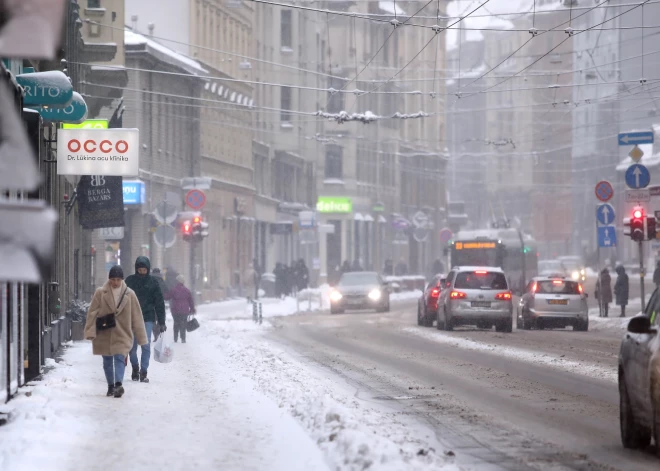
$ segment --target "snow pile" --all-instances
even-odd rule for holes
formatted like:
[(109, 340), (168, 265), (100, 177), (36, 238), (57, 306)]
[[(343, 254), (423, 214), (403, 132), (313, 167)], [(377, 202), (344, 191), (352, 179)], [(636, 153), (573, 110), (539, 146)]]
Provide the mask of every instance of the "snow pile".
[(492, 354), (521, 361), (543, 365), (578, 374), (613, 382), (617, 382), (617, 370), (589, 363), (570, 360), (555, 355), (518, 348), (499, 345), (493, 345), (472, 340), (468, 338), (452, 336), (440, 331), (433, 331), (416, 327), (408, 327), (403, 330), (426, 339), (473, 351), (486, 351)]
[(222, 339), (219, 347), (232, 365), (255, 382), (261, 390), (297, 420), (322, 450), (332, 469), (341, 470), (360, 470), (371, 469), (388, 471), (409, 470), (458, 470), (450, 458), (443, 456), (441, 452), (432, 450), (422, 441), (410, 435), (415, 432), (407, 427), (392, 414), (387, 414), (357, 400), (353, 392), (342, 388), (319, 372), (313, 371), (299, 363), (282, 350), (264, 341), (255, 330), (266, 331), (270, 328), (265, 325), (257, 328), (245, 321), (234, 321), (232, 325), (225, 322), (212, 322), (205, 333), (209, 343)]

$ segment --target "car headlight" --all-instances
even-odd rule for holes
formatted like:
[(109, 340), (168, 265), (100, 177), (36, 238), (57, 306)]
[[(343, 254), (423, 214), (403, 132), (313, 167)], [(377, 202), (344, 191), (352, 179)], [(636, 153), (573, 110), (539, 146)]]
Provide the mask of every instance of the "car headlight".
[(379, 289), (375, 289), (371, 291), (370, 291), (368, 295), (369, 298), (373, 301), (378, 301), (381, 297), (381, 292)]
[(341, 300), (343, 296), (342, 295), (339, 291), (338, 291), (335, 290), (330, 293), (330, 298), (331, 302), (337, 302)]
[(578, 271), (574, 271), (572, 274), (572, 278), (575, 280), (577, 280), (578, 279), (580, 275)]
[(580, 271), (581, 275), (585, 275), (586, 274), (585, 269), (581, 269)]

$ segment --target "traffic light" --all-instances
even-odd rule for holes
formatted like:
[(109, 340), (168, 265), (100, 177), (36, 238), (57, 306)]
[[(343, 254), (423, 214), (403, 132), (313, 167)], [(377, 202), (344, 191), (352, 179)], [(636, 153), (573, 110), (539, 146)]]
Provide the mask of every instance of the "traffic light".
[(193, 217), (192, 230), (192, 236), (195, 241), (199, 242), (209, 235), (208, 231), (208, 227), (209, 227), (208, 223), (204, 222), (201, 217), (197, 216)]
[(193, 234), (192, 225), (190, 221), (184, 221), (181, 226), (182, 236), (184, 241), (188, 241), (188, 242), (192, 240)]
[(630, 219), (630, 236), (633, 241), (639, 242), (644, 240), (645, 236), (645, 217), (644, 213), (643, 208), (639, 207), (633, 208), (632, 216)]

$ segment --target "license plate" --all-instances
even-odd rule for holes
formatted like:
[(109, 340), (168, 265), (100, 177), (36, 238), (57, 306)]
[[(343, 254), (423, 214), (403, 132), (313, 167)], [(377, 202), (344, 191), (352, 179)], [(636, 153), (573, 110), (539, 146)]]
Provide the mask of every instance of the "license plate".
[(551, 305), (566, 305), (568, 304), (568, 300), (554, 299), (555, 300), (548, 300), (548, 303)]
[(350, 305), (360, 305), (364, 302), (360, 299), (355, 299), (357, 300), (347, 300), (347, 304)]
[(491, 302), (485, 301), (472, 301), (471, 304), (472, 307), (476, 307), (489, 308), (491, 307)]

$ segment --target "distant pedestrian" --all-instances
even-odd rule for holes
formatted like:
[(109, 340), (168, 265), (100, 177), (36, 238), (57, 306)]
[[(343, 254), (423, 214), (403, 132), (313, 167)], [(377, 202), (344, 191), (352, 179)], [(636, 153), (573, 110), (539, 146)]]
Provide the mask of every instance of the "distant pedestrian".
[[(123, 269), (119, 266), (113, 266), (109, 272), (109, 278), (102, 288), (98, 288), (93, 297), (88, 311), (84, 333), (85, 339), (92, 340), (93, 354), (102, 356), (104, 370), (108, 386), (107, 395), (119, 398), (124, 394), (123, 381), (126, 362), (126, 357), (133, 346), (134, 341), (143, 346), (150, 342), (148, 337), (139, 301), (134, 291), (128, 287), (124, 281)], [(104, 324), (109, 327), (103, 329)], [(103, 322), (104, 315), (107, 320)]]
[(620, 265), (615, 268), (618, 275), (617, 281), (614, 286), (614, 292), (616, 300), (616, 304), (621, 307), (621, 312), (620, 317), (625, 317), (625, 309), (629, 299), (629, 279), (624, 267)]
[[(159, 268), (154, 268), (152, 271), (152, 276), (156, 279), (158, 283), (164, 298), (169, 290), (166, 282)], [(160, 334), (160, 327), (158, 323), (153, 324), (153, 340), (156, 341)]]
[(284, 295), (286, 282), (285, 284), (285, 277), (286, 275), (284, 267), (281, 262), (277, 262), (273, 272), (275, 276), (275, 293), (277, 298), (282, 298)]
[(611, 276), (606, 266), (601, 272), (596, 283), (595, 294), (597, 299), (598, 299), (601, 317), (608, 317), (609, 305), (613, 299), (611, 284)]
[(180, 334), (182, 343), (186, 343), (186, 325), (189, 315), (197, 313), (192, 294), (188, 288), (184, 285), (185, 279), (182, 274), (177, 277), (177, 284), (173, 289), (168, 292), (166, 299), (171, 300), (170, 308), (174, 322), (173, 333), (174, 342), (177, 342)]
[(654, 271), (653, 278), (653, 282), (656, 286), (656, 288), (660, 288), (660, 261), (656, 262), (656, 267)]
[(296, 281), (298, 292), (308, 288), (309, 284), (309, 270), (305, 262), (302, 258), (297, 262), (296, 275)]
[[(135, 267), (136, 273), (126, 278), (126, 285), (134, 291), (139, 301), (143, 316), (148, 339), (151, 338), (154, 322), (158, 322), (161, 334), (166, 331), (164, 298), (156, 278), (150, 275), (150, 260), (143, 255), (136, 258)], [(139, 363), (137, 354), (138, 342), (136, 337), (130, 353), (130, 359), (132, 367), (131, 380), (149, 383), (147, 376), (151, 354), (150, 341), (145, 345), (141, 345), (141, 357)]]
[(351, 265), (349, 261), (347, 260), (345, 260), (342, 265), (340, 269), (341, 274), (348, 273), (346, 272), (351, 272)]
[(395, 276), (404, 276), (408, 274), (408, 266), (405, 261), (402, 257), (399, 262), (396, 266), (395, 269)]

